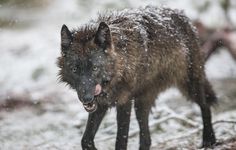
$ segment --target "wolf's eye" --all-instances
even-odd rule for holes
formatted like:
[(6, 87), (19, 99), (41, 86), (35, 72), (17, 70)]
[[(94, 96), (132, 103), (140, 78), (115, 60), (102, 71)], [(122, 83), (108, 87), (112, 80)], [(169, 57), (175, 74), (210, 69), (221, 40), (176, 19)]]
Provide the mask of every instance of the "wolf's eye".
[(92, 70), (93, 68), (93, 71), (96, 71), (98, 69), (97, 66), (93, 66)]
[(76, 73), (77, 69), (77, 67), (73, 67), (72, 70), (73, 73)]

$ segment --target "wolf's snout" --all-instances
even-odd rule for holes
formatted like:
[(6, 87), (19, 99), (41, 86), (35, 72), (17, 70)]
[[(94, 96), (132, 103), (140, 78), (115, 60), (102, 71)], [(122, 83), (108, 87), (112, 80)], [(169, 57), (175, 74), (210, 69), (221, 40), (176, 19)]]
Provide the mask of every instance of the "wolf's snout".
[(86, 111), (92, 113), (90, 112), (94, 112), (97, 108), (97, 104), (95, 100), (94, 101), (94, 96), (92, 95), (86, 95), (85, 97), (84, 95), (83, 101), (83, 105)]
[(94, 99), (94, 96), (92, 95), (85, 95), (83, 99), (83, 104), (87, 104), (91, 103)]
[(95, 86), (94, 93), (95, 94), (88, 94), (84, 96), (82, 101), (83, 103), (83, 105), (86, 111), (90, 112), (90, 113), (95, 111), (97, 108), (97, 103), (95, 99), (94, 101), (94, 96), (96, 96), (100, 94), (102, 90), (102, 88), (100, 84), (98, 84)]

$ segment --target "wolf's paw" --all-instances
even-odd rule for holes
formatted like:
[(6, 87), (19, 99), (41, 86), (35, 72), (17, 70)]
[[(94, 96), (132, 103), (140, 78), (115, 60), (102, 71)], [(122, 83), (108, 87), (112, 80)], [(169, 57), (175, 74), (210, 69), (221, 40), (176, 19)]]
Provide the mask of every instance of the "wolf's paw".
[(82, 149), (85, 150), (97, 150), (95, 146), (93, 141), (91, 141), (83, 139), (82, 142)]
[(92, 146), (93, 147), (86, 146), (81, 148), (84, 150), (97, 150), (96, 147)]
[(204, 148), (211, 148), (212, 149), (217, 145), (216, 140), (217, 139), (212, 138), (214, 139), (203, 141), (201, 146), (197, 147), (201, 149)]

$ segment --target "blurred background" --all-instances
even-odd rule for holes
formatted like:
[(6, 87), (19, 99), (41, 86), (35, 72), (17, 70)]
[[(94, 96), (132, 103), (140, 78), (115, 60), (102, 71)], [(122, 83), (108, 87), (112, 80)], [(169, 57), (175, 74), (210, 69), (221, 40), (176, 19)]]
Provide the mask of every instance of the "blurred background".
[[(80, 105), (75, 92), (71, 90), (63, 84), (58, 82), (56, 60), (60, 53), (60, 33), (61, 27), (64, 23), (71, 29), (75, 28), (87, 22), (92, 19), (96, 18), (98, 12), (104, 12), (108, 10), (143, 7), (147, 5), (161, 6), (163, 5), (172, 8), (182, 9), (185, 13), (194, 23), (197, 27), (199, 34), (203, 51), (206, 55), (206, 73), (212, 84), (219, 98), (220, 106), (214, 109), (214, 120), (224, 119), (231, 120), (236, 120), (236, 5), (236, 1), (232, 0), (129, 0), (107, 0), (101, 1), (87, 0), (0, 0), (0, 149), (76, 149), (80, 149), (80, 141), (86, 122), (87, 114)], [(173, 88), (160, 95), (156, 105), (150, 118), (150, 122), (153, 133), (153, 149), (159, 148), (164, 149), (180, 147), (181, 148), (188, 148), (199, 144), (182, 138), (191, 136), (200, 142), (200, 136), (198, 131), (185, 137), (184, 135), (187, 131), (195, 129), (193, 125), (186, 125), (185, 119), (167, 119), (163, 124), (157, 123), (159, 118), (165, 117), (172, 113), (192, 119), (191, 121), (195, 122), (198, 128), (201, 124), (200, 113), (197, 106), (186, 101), (178, 91), (179, 90)], [(109, 114), (103, 122), (95, 141), (98, 148), (114, 149), (115, 135), (116, 131), (115, 110), (111, 109)], [(217, 132), (217, 136), (222, 136), (220, 140), (225, 141), (233, 138), (236, 132), (235, 125), (230, 124), (222, 127), (216, 126)], [(132, 122), (129, 149), (137, 149), (138, 138), (137, 133), (137, 125), (134, 114), (132, 114)], [(174, 129), (169, 132), (169, 128)]]

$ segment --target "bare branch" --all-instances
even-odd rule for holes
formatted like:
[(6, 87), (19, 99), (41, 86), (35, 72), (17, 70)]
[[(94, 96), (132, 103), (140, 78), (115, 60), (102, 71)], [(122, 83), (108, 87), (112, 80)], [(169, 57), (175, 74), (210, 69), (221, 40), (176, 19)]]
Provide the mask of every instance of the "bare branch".
[(213, 122), (213, 125), (217, 124), (222, 123), (235, 124), (236, 126), (236, 121), (231, 121), (223, 120), (220, 120)]

